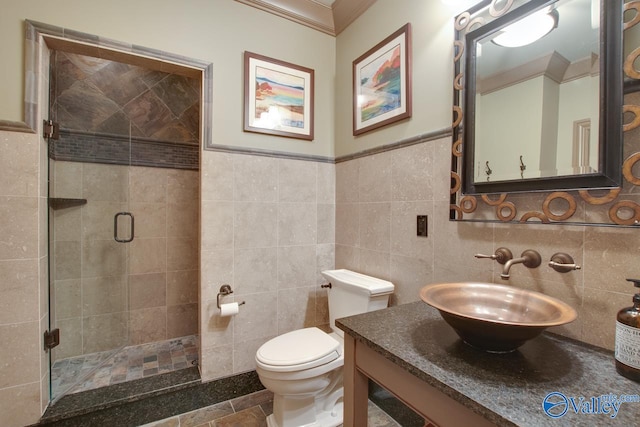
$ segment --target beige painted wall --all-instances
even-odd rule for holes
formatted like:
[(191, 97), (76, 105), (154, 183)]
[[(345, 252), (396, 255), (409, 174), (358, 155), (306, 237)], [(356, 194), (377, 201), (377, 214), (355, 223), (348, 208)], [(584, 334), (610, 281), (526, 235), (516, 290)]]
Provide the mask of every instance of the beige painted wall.
[[(23, 74), (24, 18), (137, 45), (169, 52), (213, 63), (213, 144), (274, 150), (331, 157), (333, 153), (335, 38), (231, 0), (193, 0), (182, 2), (171, 0), (145, 0), (135, 1), (117, 0), (99, 3), (71, 0), (59, 1), (55, 7), (43, 7), (42, 3), (36, 0), (14, 1), (2, 0), (0, 19), (0, 38), (4, 60), (0, 66), (0, 118), (8, 120), (22, 120)], [(315, 138), (313, 142), (242, 132), (243, 104), (243, 54), (245, 50), (315, 69)]]
[[(482, 181), (486, 180), (485, 165), (487, 160), (492, 170), (491, 180), (519, 179), (519, 156), (522, 155), (525, 162), (528, 166), (527, 177), (539, 170), (542, 135), (541, 134), (544, 98), (542, 92), (546, 77), (541, 76), (483, 95), (476, 95), (477, 112), (476, 141), (485, 142), (476, 146), (476, 154), (475, 181)], [(523, 134), (518, 139), (518, 144), (513, 144), (512, 135), (519, 133)], [(521, 99), (528, 99), (525, 104)]]
[[(587, 119), (591, 119), (590, 152), (590, 165), (597, 170), (598, 162), (597, 148), (598, 146), (598, 125), (597, 123), (599, 111), (599, 76), (591, 77), (591, 76), (564, 83), (560, 86), (560, 107), (558, 137), (558, 141), (573, 141), (573, 121)], [(558, 169), (567, 169), (571, 167), (572, 163), (572, 144), (558, 144), (558, 148), (557, 159)]]
[[(440, 1), (409, 0), (395, 1), (382, 0), (377, 2), (366, 12), (337, 37), (336, 53), (335, 106), (335, 152), (337, 157), (383, 145), (417, 135), (450, 127), (452, 119), (453, 29), (453, 11)], [(354, 60), (408, 22), (412, 24), (413, 66), (413, 115), (410, 119), (354, 137), (352, 125), (352, 64)]]

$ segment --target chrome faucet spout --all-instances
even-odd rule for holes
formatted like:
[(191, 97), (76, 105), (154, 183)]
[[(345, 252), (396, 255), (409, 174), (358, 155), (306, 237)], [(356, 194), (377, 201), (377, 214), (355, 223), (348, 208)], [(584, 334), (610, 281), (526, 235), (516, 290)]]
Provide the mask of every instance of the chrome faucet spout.
[(518, 264), (523, 264), (529, 268), (534, 268), (538, 267), (541, 263), (541, 257), (539, 253), (534, 250), (530, 249), (523, 251), (520, 258), (511, 259), (506, 262), (503, 267), (502, 273), (500, 275), (501, 279), (508, 280), (510, 277), (510, 270), (513, 265)]

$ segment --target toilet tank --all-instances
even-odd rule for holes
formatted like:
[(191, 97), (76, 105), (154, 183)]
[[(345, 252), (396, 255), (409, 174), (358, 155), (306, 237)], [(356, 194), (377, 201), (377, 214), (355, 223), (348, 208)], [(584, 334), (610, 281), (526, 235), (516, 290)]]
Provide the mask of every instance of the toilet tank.
[(330, 270), (322, 271), (322, 275), (332, 284), (328, 291), (328, 302), (330, 321), (330, 328), (339, 335), (343, 337), (343, 331), (335, 326), (335, 319), (377, 310), (388, 307), (389, 296), (394, 292), (394, 285), (390, 282), (344, 269), (338, 270)]

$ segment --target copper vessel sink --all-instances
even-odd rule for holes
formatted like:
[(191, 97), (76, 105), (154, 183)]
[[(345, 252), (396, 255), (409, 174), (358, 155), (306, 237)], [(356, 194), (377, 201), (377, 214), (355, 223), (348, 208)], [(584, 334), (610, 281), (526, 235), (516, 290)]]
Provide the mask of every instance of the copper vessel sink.
[(453, 328), (463, 341), (472, 346), (490, 352), (507, 352), (514, 351), (528, 340), (536, 337), (548, 327), (569, 323), (576, 319), (577, 313), (572, 307), (557, 299), (537, 292), (517, 288), (510, 286), (487, 283), (462, 282), (429, 285), (422, 288), (420, 294), (422, 300), (439, 311), (444, 320)]

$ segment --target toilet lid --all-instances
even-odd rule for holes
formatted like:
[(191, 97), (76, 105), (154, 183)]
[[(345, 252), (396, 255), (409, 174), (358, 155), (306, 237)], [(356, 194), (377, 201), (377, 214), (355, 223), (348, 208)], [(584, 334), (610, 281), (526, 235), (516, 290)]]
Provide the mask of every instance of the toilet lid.
[(307, 369), (322, 365), (338, 358), (341, 354), (340, 343), (328, 334), (315, 327), (312, 327), (289, 332), (269, 340), (259, 348), (256, 354), (256, 361), (266, 369), (283, 372)]

